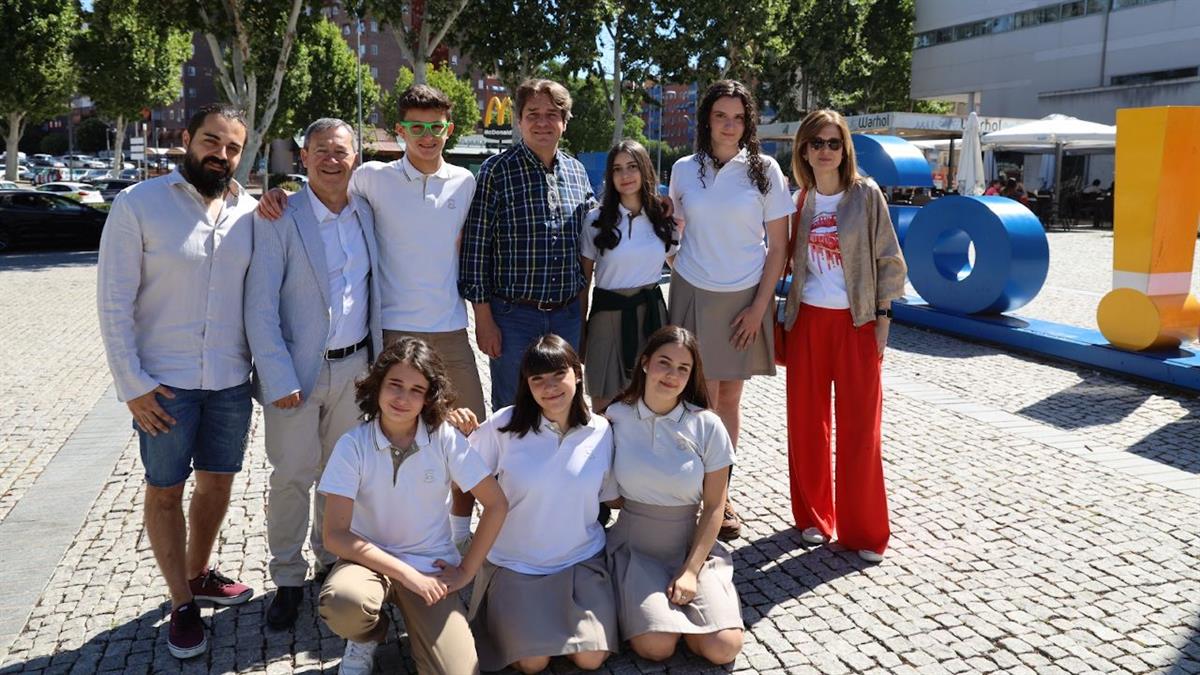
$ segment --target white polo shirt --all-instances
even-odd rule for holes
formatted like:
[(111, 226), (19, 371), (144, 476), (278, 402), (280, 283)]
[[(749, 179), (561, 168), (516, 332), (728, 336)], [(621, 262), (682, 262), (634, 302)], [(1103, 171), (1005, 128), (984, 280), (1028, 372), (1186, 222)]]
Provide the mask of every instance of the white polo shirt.
[(373, 209), (380, 258), (382, 329), (421, 332), (445, 332), (463, 329), (467, 326), (466, 306), (458, 291), (459, 239), (474, 193), (475, 179), (469, 170), (444, 162), (437, 172), (428, 176), (413, 167), (407, 156), (391, 163), (368, 162), (353, 173), (349, 191), (366, 199)]
[(734, 464), (733, 446), (722, 422), (715, 412), (681, 403), (665, 415), (657, 415), (640, 399), (635, 406), (616, 401), (607, 410), (614, 436), (614, 467), (613, 471), (621, 496), (640, 503), (664, 506), (682, 506), (702, 503), (704, 475)]
[(393, 481), (393, 462), (388, 441), (376, 420), (358, 425), (340, 438), (333, 451), (317, 488), (320, 493), (342, 496), (355, 501), (350, 531), (427, 575), (438, 571), (433, 562), (440, 558), (454, 565), (460, 564), (461, 558), (452, 540), (449, 519), (452, 481), (468, 492), (491, 473), (465, 438), (445, 422), (431, 433), (420, 420), (415, 438), (419, 450), (403, 461)]
[(616, 248), (604, 250), (602, 255), (594, 241), (599, 231), (594, 225), (599, 217), (600, 207), (593, 209), (585, 218), (579, 241), (580, 255), (595, 262), (594, 275), (596, 287), (609, 290), (638, 288), (659, 282), (666, 257), (675, 253), (678, 248), (677, 244), (668, 249), (654, 231), (652, 223), (643, 211), (632, 218), (629, 210), (623, 205), (618, 205), (619, 217), (618, 228), (622, 235)]
[(604, 530), (597, 520), (600, 502), (615, 499), (618, 495), (615, 482), (611, 479), (612, 437), (608, 422), (601, 415), (592, 415), (587, 425), (573, 428), (561, 438), (542, 417), (538, 428), (521, 437), (498, 431), (511, 420), (513, 409), (511, 405), (495, 413), (471, 435), (470, 440), (485, 463), (494, 472), (509, 503), (509, 512), (497, 539), (488, 556), (489, 562), (524, 574), (543, 575), (556, 573), (594, 556), (606, 546)]
[(760, 281), (767, 253), (765, 223), (791, 214), (796, 210), (782, 171), (775, 158), (760, 154), (770, 189), (764, 196), (753, 184), (748, 173), (747, 152), (743, 149), (718, 172), (711, 163), (707, 164), (703, 183), (698, 176), (699, 162), (696, 155), (685, 156), (673, 165), (670, 184), (670, 196), (673, 201), (675, 219), (684, 223), (680, 249), (673, 267), (690, 284), (707, 291), (732, 292), (756, 286)]

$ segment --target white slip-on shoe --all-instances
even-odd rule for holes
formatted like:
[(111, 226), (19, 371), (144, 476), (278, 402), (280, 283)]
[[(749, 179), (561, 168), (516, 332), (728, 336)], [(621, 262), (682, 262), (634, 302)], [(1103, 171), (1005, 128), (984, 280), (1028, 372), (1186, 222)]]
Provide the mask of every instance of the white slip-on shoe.
[(802, 531), (801, 536), (802, 540), (810, 544), (827, 544), (830, 538), (825, 535), (816, 527), (809, 527)]
[(374, 668), (374, 658), (377, 642), (359, 642), (347, 639), (345, 650), (338, 671), (339, 675), (370, 675)]
[(879, 563), (883, 561), (885, 555), (871, 550), (864, 550), (858, 550), (858, 556), (863, 560), (870, 563)]

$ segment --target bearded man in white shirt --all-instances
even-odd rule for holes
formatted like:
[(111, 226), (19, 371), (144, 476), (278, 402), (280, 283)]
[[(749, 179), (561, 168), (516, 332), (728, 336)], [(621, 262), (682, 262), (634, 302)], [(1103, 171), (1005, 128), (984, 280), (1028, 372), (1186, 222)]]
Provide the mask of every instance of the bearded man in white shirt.
[(267, 507), (268, 545), (271, 553), (270, 574), (278, 589), (265, 615), (269, 627), (279, 630), (290, 628), (296, 621), (309, 566), (301, 551), (307, 537), (312, 543), (318, 581), (328, 573), (337, 557), (325, 549), (322, 534), (325, 496), (311, 494), (339, 438), (357, 422), (361, 414), (355, 399), (355, 379), (367, 372), (371, 352), (380, 354), (382, 344), (378, 260), (372, 209), (362, 197), (348, 195), (348, 186), (357, 157), (354, 130), (341, 119), (323, 118), (308, 125), (300, 155), (309, 179), (306, 187), (290, 198), (281, 217), (273, 220), (255, 216), (255, 247), (245, 289), (246, 330), (255, 364), (255, 394), (264, 407), (266, 451), (272, 467)]
[[(127, 403), (137, 430), (146, 483), (144, 525), (172, 601), (167, 647), (176, 658), (194, 657), (208, 649), (197, 601), (226, 605), (245, 603), (254, 591), (207, 566), (229, 502), (233, 476), (241, 469), (251, 419), (250, 354), (243, 323), (243, 286), (253, 247), (252, 216), (256, 203), (232, 177), (240, 160), (247, 133), (243, 112), (229, 105), (205, 106), (192, 117), (182, 137), (188, 153), (178, 171), (129, 187), (115, 198), (100, 243), (97, 297), (101, 333), (119, 399)], [(182, 507), (184, 485), (194, 468), (197, 477), (186, 521)]]

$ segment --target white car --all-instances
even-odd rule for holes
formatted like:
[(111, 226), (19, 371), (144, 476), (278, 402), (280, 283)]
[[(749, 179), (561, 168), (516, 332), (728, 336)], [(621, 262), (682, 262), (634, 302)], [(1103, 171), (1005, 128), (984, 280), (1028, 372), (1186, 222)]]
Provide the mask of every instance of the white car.
[(103, 197), (98, 189), (90, 185), (78, 182), (56, 181), (37, 186), (36, 190), (59, 194), (70, 197), (84, 204), (94, 204), (103, 203)]

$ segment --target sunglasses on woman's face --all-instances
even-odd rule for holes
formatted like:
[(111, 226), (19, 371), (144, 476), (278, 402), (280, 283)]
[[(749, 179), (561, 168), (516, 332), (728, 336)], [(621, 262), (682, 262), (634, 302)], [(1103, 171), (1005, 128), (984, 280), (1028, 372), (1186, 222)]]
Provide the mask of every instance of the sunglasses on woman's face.
[(808, 142), (808, 145), (812, 150), (819, 151), (827, 147), (832, 151), (840, 151), (843, 146), (843, 141), (839, 138), (824, 139), (819, 137), (813, 139)]
[(446, 135), (449, 125), (447, 122), (431, 122), (403, 121), (398, 124), (408, 133), (415, 137), (422, 137), (428, 134), (439, 138)]

